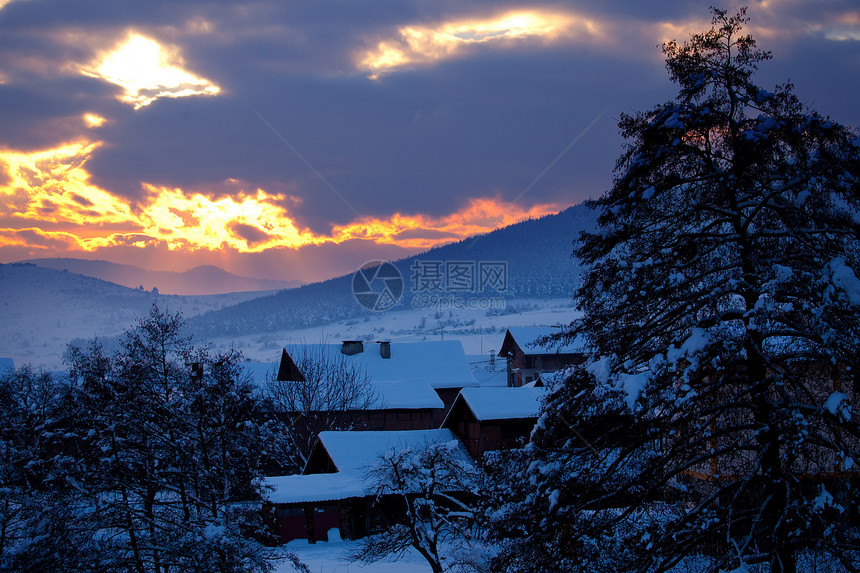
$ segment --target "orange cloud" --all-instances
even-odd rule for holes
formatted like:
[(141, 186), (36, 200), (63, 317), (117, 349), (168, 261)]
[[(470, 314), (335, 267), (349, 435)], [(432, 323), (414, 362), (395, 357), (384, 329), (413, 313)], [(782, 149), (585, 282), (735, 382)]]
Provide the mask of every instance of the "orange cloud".
[(451, 214), (440, 217), (432, 217), (425, 215), (404, 215), (397, 213), (386, 219), (374, 218), (363, 218), (345, 225), (334, 227), (332, 235), (337, 238), (336, 242), (353, 239), (371, 240), (381, 244), (392, 244), (411, 249), (425, 249), (491, 231), (530, 218), (535, 218), (559, 211), (568, 205), (550, 204), (536, 205), (528, 208), (496, 198), (473, 198), (461, 209)]
[(82, 116), (82, 118), (86, 126), (90, 128), (95, 128), (99, 127), (104, 124), (107, 120), (105, 118), (93, 113), (87, 113)]
[(401, 26), (393, 35), (378, 40), (372, 47), (359, 51), (355, 56), (357, 69), (369, 72), (371, 79), (377, 79), (380, 74), (419, 64), (427, 64), (455, 57), (468, 47), (482, 44), (493, 45), (505, 45), (515, 41), (532, 39), (548, 44), (564, 39), (579, 38), (592, 42), (604, 36), (603, 26), (595, 20), (570, 12), (558, 12), (536, 9), (513, 11), (483, 19), (476, 18), (452, 20), (429, 25), (417, 25)]
[(199, 77), (184, 69), (184, 64), (176, 48), (162, 45), (152, 39), (130, 31), (124, 43), (108, 51), (103, 53), (87, 66), (81, 68), (80, 72), (87, 76), (100, 78), (123, 88), (126, 92), (119, 98), (137, 109), (148, 105), (162, 97), (176, 98), (197, 95), (217, 95), (221, 88), (207, 79)]
[[(389, 217), (363, 217), (347, 224), (334, 226), (329, 234), (317, 234), (301, 226), (284, 205), (297, 203), (297, 199), (259, 189), (249, 193), (240, 189), (230, 194), (221, 193), (217, 196), (143, 183), (145, 195), (133, 204), (94, 185), (85, 166), (100, 142), (77, 141), (52, 149), (33, 152), (0, 151), (0, 173), (5, 170), (6, 178), (0, 185), (0, 247), (25, 247), (47, 252), (73, 250), (92, 252), (107, 247), (161, 245), (173, 251), (226, 250), (249, 253), (284, 247), (296, 249), (309, 245), (338, 244), (346, 241), (361, 240), (411, 249), (424, 249), (496, 229), (524, 219), (556, 212), (567, 205), (549, 204), (526, 207), (504, 201), (498, 197), (472, 199), (454, 213), (442, 216), (397, 213)], [(238, 182), (230, 179), (229, 186), (235, 187)]]

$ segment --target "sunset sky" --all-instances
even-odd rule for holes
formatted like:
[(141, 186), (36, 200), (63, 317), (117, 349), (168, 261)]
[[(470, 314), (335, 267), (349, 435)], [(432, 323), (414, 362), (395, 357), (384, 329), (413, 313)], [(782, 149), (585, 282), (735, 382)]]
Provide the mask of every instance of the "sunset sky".
[[(162, 270), (181, 270), (208, 263), (245, 276), (312, 281), (350, 272), (367, 260), (399, 258), (444, 243), (559, 210), (606, 191), (622, 144), (616, 125), (620, 113), (646, 109), (675, 96), (657, 44), (670, 39), (684, 40), (709, 26), (708, 2), (669, 0), (591, 0), (562, 2), (450, 1), (230, 1), (0, 0), (0, 263), (51, 256), (102, 259)], [(749, 1), (750, 31), (775, 59), (762, 65), (756, 80), (766, 88), (790, 79), (802, 100), (837, 121), (860, 127), (860, 8), (855, 0)]]

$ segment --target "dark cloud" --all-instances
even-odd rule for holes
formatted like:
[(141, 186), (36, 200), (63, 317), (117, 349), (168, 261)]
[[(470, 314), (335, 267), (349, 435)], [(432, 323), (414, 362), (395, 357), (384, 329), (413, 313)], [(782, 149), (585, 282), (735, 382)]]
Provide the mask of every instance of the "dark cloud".
[(255, 226), (241, 223), (233, 222), (228, 225), (228, 229), (237, 237), (243, 239), (248, 245), (252, 247), (270, 239), (270, 235)]

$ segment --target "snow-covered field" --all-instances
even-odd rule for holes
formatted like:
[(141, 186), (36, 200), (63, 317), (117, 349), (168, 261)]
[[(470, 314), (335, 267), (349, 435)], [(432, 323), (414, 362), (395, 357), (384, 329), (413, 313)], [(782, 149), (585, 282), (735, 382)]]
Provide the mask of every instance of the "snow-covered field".
[(364, 319), (343, 321), (306, 329), (262, 333), (235, 338), (221, 338), (210, 341), (217, 347), (226, 348), (232, 345), (241, 350), (248, 359), (257, 362), (274, 362), (279, 360), (282, 346), (292, 343), (314, 343), (322, 341), (337, 342), (344, 340), (389, 340), (397, 342), (415, 342), (425, 340), (460, 340), (467, 355), (489, 356), (490, 350), (499, 351), (506, 329), (511, 326), (548, 326), (568, 324), (576, 315), (569, 298), (551, 299), (518, 299), (508, 302), (505, 311), (490, 311), (483, 309), (452, 309), (439, 311), (424, 309), (377, 313), (368, 312)]

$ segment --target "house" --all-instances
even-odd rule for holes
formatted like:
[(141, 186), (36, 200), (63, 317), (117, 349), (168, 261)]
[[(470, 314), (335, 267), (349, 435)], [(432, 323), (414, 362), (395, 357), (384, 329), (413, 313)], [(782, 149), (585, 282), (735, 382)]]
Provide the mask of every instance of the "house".
[(488, 388), (467, 388), (462, 390), (445, 420), (442, 427), (450, 430), (461, 440), (469, 453), (475, 460), (481, 460), (485, 452), (511, 448), (521, 445), (527, 440), (536, 422), (540, 412), (541, 402), (546, 390), (542, 388), (529, 387), (507, 388), (490, 387)]
[(345, 341), (340, 344), (292, 345), (284, 347), (278, 369), (277, 380), (284, 382), (302, 382), (306, 378), (299, 365), (317, 361), (348, 365), (367, 377), (369, 389), (376, 397), (375, 403), (368, 408), (350, 412), (351, 426), (373, 430), (413, 430), (437, 428), (461, 389), (480, 385), (472, 373), (460, 342), (455, 340), (408, 343)]
[(378, 499), (366, 493), (365, 474), (381, 454), (397, 449), (418, 448), (430, 444), (456, 442), (456, 438), (449, 429), (409, 431), (325, 431), (320, 433), (302, 474), (265, 478), (264, 486), (269, 489), (265, 511), (275, 516), (280, 541), (284, 543), (294, 539), (307, 539), (311, 542), (328, 539), (328, 531), (336, 527), (343, 539), (357, 539), (380, 530), (380, 525), (397, 519), (400, 499)]
[(560, 328), (546, 327), (511, 327), (507, 330), (498, 355), (507, 359), (508, 377), (508, 386), (517, 387), (522, 386), (537, 379), (542, 372), (551, 372), (561, 370), (569, 366), (581, 365), (585, 359), (585, 345), (583, 340), (579, 339), (563, 343), (554, 341), (541, 341), (561, 332)]

